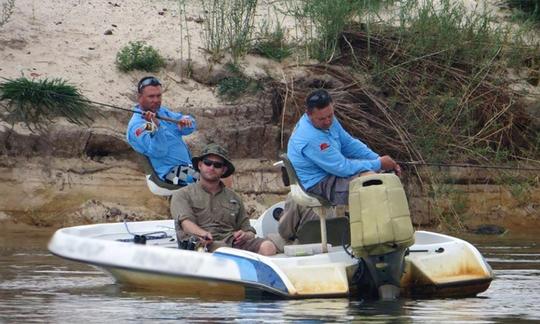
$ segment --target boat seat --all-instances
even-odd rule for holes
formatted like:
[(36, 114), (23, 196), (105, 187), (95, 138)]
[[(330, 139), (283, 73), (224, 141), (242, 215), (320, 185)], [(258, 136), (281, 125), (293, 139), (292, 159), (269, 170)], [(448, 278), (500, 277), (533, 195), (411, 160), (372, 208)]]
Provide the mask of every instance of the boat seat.
[(147, 185), (149, 189), (153, 194), (161, 196), (170, 196), (177, 190), (178, 190), (184, 186), (175, 185), (167, 182), (159, 178), (152, 166), (150, 160), (146, 155), (136, 152), (138, 156), (139, 161), (142, 166), (146, 176)]
[(291, 163), (286, 154), (281, 154), (280, 157), (287, 172), (290, 189), (292, 197), (298, 204), (304, 206), (313, 208), (314, 207), (334, 207), (335, 205), (325, 198), (321, 196), (312, 193), (308, 193), (305, 189), (301, 183), (298, 178), (295, 170)]
[(323, 253), (328, 253), (327, 242), (326, 218), (331, 219), (335, 218), (336, 212), (336, 207), (332, 202), (321, 196), (307, 192), (299, 180), (295, 170), (287, 155), (282, 153), (280, 157), (287, 172), (289, 185), (291, 193), (292, 199), (299, 205), (311, 208), (320, 207), (324, 209), (325, 213), (318, 213), (320, 218), (318, 222), (320, 226), (319, 239), (317, 243), (321, 243)]
[[(327, 238), (327, 242), (333, 246), (350, 245), (350, 228), (349, 219), (346, 217), (335, 217), (337, 218), (326, 219)], [(320, 220), (310, 220), (303, 224), (297, 231), (297, 237), (300, 244), (321, 243), (321, 239)]]

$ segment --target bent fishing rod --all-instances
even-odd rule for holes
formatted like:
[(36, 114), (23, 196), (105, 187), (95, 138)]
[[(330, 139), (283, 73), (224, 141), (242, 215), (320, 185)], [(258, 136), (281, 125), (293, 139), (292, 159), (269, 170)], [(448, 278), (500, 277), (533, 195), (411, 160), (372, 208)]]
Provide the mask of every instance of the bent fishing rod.
[[(128, 112), (140, 114), (144, 114), (144, 112), (138, 111), (133, 109), (129, 109), (118, 106), (90, 100), (84, 97), (80, 97), (68, 94), (66, 94), (51, 90), (47, 89), (35, 89), (34, 87), (33, 91), (37, 91), (53, 96), (54, 100), (54, 96), (70, 98), (76, 101), (107, 107)], [(176, 123), (180, 122), (178, 120), (162, 116), (156, 114), (155, 117), (160, 120)], [(5, 78), (1, 78), (10, 81), (10, 79)]]
[[(85, 102), (96, 105), (99, 105), (107, 107), (134, 113), (140, 114), (144, 114), (144, 112), (139, 111), (132, 109), (125, 108), (109, 104), (99, 102), (90, 100), (88, 99), (77, 99), (77, 100)], [(155, 116), (158, 119), (170, 122), (177, 123), (179, 122), (179, 120), (157, 115), (157, 112)], [(57, 95), (61, 95), (63, 94), (59, 94)]]
[[(418, 161), (396, 161), (397, 163), (402, 165), (421, 166), (451, 167), (468, 168), (495, 169), (502, 169), (524, 171), (540, 171), (540, 168), (524, 168), (507, 166), (487, 165), (461, 164), (456, 164), (434, 163)], [(34, 91), (39, 91), (47, 93), (55, 96), (70, 97), (78, 101), (87, 103), (111, 108), (128, 112), (140, 114), (145, 114), (142, 112), (137, 110), (125, 108), (118, 106), (95, 101), (84, 98), (78, 97), (71, 95), (63, 94), (55, 91), (39, 89), (34, 89)], [(171, 118), (160, 116), (156, 114), (155, 118), (165, 121), (176, 123), (180, 121)]]

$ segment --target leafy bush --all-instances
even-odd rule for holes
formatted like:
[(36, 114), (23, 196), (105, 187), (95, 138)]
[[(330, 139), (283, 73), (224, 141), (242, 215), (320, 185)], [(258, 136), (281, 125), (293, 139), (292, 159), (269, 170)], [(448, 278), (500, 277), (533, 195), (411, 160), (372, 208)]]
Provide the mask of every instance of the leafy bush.
[(141, 41), (134, 42), (129, 42), (129, 44), (121, 49), (116, 58), (116, 64), (119, 69), (124, 72), (135, 70), (141, 70), (149, 72), (155, 72), (165, 65), (164, 60), (157, 50)]

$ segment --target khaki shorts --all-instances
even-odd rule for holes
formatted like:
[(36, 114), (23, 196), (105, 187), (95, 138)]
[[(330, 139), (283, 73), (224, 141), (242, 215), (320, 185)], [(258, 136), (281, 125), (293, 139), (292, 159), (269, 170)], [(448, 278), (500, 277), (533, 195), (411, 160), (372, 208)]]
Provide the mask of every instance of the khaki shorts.
[(232, 237), (224, 241), (215, 241), (207, 248), (211, 252), (215, 251), (218, 247), (231, 247), (256, 253), (258, 253), (260, 247), (264, 241), (268, 240), (256, 237), (252, 239), (246, 241), (239, 245), (232, 243)]
[(351, 176), (346, 178), (338, 177), (331, 175), (324, 178), (318, 183), (314, 186), (308, 189), (307, 191), (314, 194), (324, 197), (331, 202), (336, 205), (348, 205), (349, 191), (349, 183), (357, 177), (357, 175)]

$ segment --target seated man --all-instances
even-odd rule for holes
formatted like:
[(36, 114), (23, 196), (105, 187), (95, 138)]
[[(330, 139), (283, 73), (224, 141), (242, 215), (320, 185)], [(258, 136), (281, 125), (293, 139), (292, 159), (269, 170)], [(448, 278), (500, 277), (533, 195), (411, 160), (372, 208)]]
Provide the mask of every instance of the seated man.
[(221, 179), (229, 176), (236, 170), (227, 156), (227, 151), (216, 144), (209, 144), (203, 150), (201, 155), (192, 159), (193, 166), (200, 174), (199, 182), (185, 187), (174, 193), (171, 202), (171, 213), (175, 220), (178, 241), (190, 235), (201, 238), (211, 252), (221, 246), (227, 246), (267, 255), (272, 255), (276, 253), (276, 248), (271, 241), (255, 237), (255, 229), (250, 225), (250, 221), (245, 212), (244, 206), (240, 196), (233, 191), (225, 187)]
[(273, 242), (276, 247), (278, 252), (283, 253), (285, 244), (286, 245), (298, 244), (297, 235), (298, 230), (307, 222), (311, 220), (320, 220), (319, 215), (310, 208), (298, 205), (292, 198), (291, 194), (288, 194), (284, 206), (283, 213), (279, 219), (278, 229), (278, 233), (268, 233), (267, 238)]
[[(173, 112), (161, 105), (162, 91), (160, 81), (154, 77), (143, 77), (138, 84), (138, 103), (134, 108), (135, 112), (128, 125), (126, 136), (129, 143), (135, 151), (145, 155), (149, 158), (153, 168), (159, 178), (169, 183), (182, 186), (192, 183), (198, 178), (198, 174), (191, 168), (191, 155), (188, 147), (181, 137), (193, 133), (196, 128), (195, 119), (189, 115)], [(177, 120), (177, 123), (158, 119), (157, 116)]]
[(402, 173), (400, 167), (390, 156), (379, 156), (358, 139), (352, 137), (341, 125), (335, 117), (332, 99), (329, 93), (323, 89), (312, 91), (306, 98), (306, 112), (297, 123), (289, 140), (287, 154), (295, 170), (300, 181), (307, 192), (323, 196), (335, 205), (348, 205), (349, 183), (357, 176), (385, 170), (394, 170), (398, 176)]
[[(323, 89), (312, 91), (306, 98), (306, 111), (295, 127), (288, 143), (288, 157), (293, 165), (299, 180), (308, 193), (312, 193), (324, 197), (335, 205), (348, 205), (349, 183), (358, 176), (370, 174), (384, 170), (394, 170), (399, 176), (401, 172), (400, 166), (388, 156), (380, 157), (359, 140), (354, 138), (345, 130), (334, 116), (334, 110), (331, 97), (327, 91)], [(299, 228), (308, 221), (319, 217), (311, 209), (297, 204), (289, 194), (284, 209), (284, 213), (280, 220), (279, 228), (280, 239), (271, 238), (281, 250), (283, 244), (292, 243)]]

